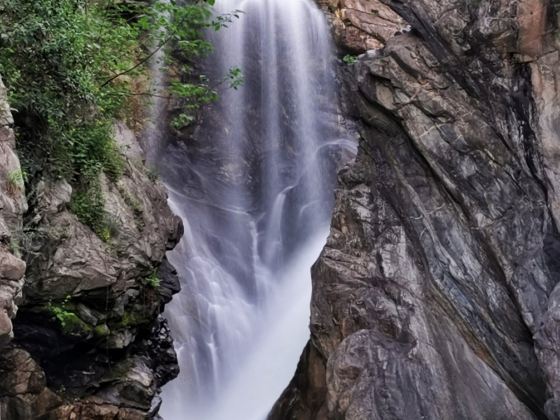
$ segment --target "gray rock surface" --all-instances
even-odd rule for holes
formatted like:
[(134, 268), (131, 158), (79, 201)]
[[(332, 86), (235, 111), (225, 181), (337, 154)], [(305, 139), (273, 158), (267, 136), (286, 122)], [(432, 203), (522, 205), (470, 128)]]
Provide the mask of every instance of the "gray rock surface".
[(318, 4), (327, 12), (332, 24), (337, 43), (343, 50), (355, 53), (382, 48), (387, 40), (407, 28), (405, 21), (389, 7), (378, 0), (317, 0)]
[(387, 39), (379, 52), (362, 56), (347, 79), (349, 109), (362, 124), (360, 150), (355, 164), (341, 173), (331, 233), (323, 253), (313, 268), (312, 338), (303, 355), (295, 377), (271, 415), (271, 419), (560, 419), (560, 399), (560, 239), (558, 227), (558, 149), (560, 142), (559, 55), (557, 3), (534, 0), (511, 1), (387, 0), (388, 4), (413, 30)]
[(0, 349), (13, 338), (13, 328), (11, 319), (15, 317), (17, 310), (16, 301), (20, 296), (24, 280), (25, 264), (19, 257), (19, 237), (22, 227), (22, 217), (27, 207), (23, 182), (23, 175), (18, 158), (15, 151), (15, 138), (13, 128), (13, 119), (7, 99), (7, 92), (0, 77)]
[[(70, 211), (72, 187), (64, 181), (41, 180), (33, 185), (23, 230), (23, 216), (27, 209), (22, 184), (15, 185), (9, 172), (20, 169), (14, 150), (13, 124), (2, 86), (0, 86), (0, 160), (0, 181), (6, 185), (0, 195), (0, 346), (6, 345), (15, 332), (15, 339), (0, 352), (0, 418), (13, 420), (43, 419), (137, 419), (156, 418), (161, 400), (158, 395), (161, 386), (178, 375), (178, 366), (168, 327), (160, 315), (164, 305), (178, 289), (173, 276), (174, 270), (165, 259), (165, 253), (174, 247), (182, 235), (181, 220), (170, 211), (164, 186), (153, 179), (144, 165), (142, 151), (133, 132), (119, 122), (115, 127), (115, 137), (125, 160), (125, 174), (116, 182), (101, 178), (106, 213), (110, 223), (110, 233), (102, 239)], [(13, 327), (10, 319), (16, 315), (15, 297), (19, 298), (19, 311)]]

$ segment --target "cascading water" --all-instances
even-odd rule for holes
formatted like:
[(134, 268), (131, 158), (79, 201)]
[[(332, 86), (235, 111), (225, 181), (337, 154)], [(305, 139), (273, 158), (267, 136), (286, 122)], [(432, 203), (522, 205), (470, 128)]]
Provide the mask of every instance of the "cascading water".
[(219, 14), (241, 9), (243, 15), (228, 28), (212, 35), (216, 51), (206, 64), (211, 76), (218, 80), (233, 66), (241, 67), (246, 83), (238, 90), (223, 88), (218, 103), (205, 113), (205, 119), (191, 140), (170, 142), (160, 156), (160, 173), (169, 190), (171, 207), (185, 222), (185, 237), (168, 257), (180, 274), (182, 289), (169, 306), (166, 313), (174, 336), (181, 369), (180, 376), (164, 388), (162, 414), (166, 420), (263, 420), (293, 375), (300, 354), (308, 338), (309, 303), (311, 290), (310, 267), (318, 255), (328, 232), (337, 159), (354, 144), (345, 140), (337, 123), (336, 91), (329, 31), (324, 16), (310, 0), (217, 0)]

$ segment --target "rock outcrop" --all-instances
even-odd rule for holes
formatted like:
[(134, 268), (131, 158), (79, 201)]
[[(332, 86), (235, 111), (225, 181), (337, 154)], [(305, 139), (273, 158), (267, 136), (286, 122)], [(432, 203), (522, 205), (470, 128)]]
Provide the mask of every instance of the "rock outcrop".
[[(29, 208), (27, 212), (22, 179), (10, 176), (20, 168), (15, 154), (11, 115), (0, 85), (0, 134), (2, 159), (0, 180), (6, 185), (1, 194), (0, 227), (2, 233), (0, 251), (0, 344), (5, 346), (0, 352), (0, 418), (14, 420), (43, 419), (143, 419), (156, 417), (161, 401), (158, 395), (161, 386), (177, 375), (178, 367), (169, 330), (161, 314), (164, 305), (179, 288), (176, 273), (165, 258), (166, 252), (174, 247), (182, 235), (181, 220), (170, 211), (164, 186), (154, 179), (144, 165), (142, 152), (134, 134), (123, 124), (115, 125), (115, 136), (125, 163), (124, 175), (114, 182), (102, 176), (100, 180), (109, 227), (101, 236), (85, 225), (70, 210), (72, 187), (64, 181), (42, 180), (34, 184), (28, 196)], [(19, 298), (19, 310), (12, 329), (10, 318), (15, 317), (14, 297)], [(12, 335), (15, 340), (6, 345)]]
[(23, 175), (18, 158), (15, 152), (15, 137), (13, 129), (13, 119), (7, 99), (6, 90), (0, 78), (0, 220), (0, 349), (10, 341), (13, 336), (13, 328), (11, 319), (15, 317), (17, 310), (16, 301), (21, 295), (24, 280), (25, 264), (20, 257), (17, 240), (22, 228), (23, 214), (27, 208), (24, 188)]
[(347, 52), (360, 53), (369, 50), (381, 48), (387, 40), (399, 33), (408, 30), (408, 26), (404, 20), (388, 6), (378, 1), (364, 0), (317, 0), (318, 4), (328, 13), (335, 35), (335, 39), (339, 47)]
[[(340, 174), (335, 212), (329, 241), (313, 270), (311, 337), (293, 380), (271, 414), (271, 419), (384, 419), (560, 419), (560, 240), (559, 229), (560, 61), (559, 2), (543, 0), (433, 1), (363, 1), (371, 13), (388, 5), (412, 29), (391, 36), (360, 56), (347, 79), (349, 109), (361, 124), (360, 151), (355, 163)], [(352, 25), (378, 39), (366, 23)], [(331, 10), (337, 17), (346, 3), (336, 1)], [(340, 44), (350, 42), (335, 29)], [(357, 49), (352, 40), (346, 49)]]

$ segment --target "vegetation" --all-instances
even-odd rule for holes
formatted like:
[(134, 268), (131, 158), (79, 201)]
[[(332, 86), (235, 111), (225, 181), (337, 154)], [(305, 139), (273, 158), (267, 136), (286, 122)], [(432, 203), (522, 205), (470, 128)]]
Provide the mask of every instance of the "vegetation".
[(14, 195), (19, 191), (23, 191), (24, 187), (24, 183), (26, 179), (26, 175), (24, 171), (20, 169), (18, 169), (8, 173), (7, 181), (7, 185), (8, 193)]
[(358, 61), (358, 57), (354, 55), (348, 55), (350, 54), (343, 56), (343, 62), (349, 65), (354, 64)]
[(55, 317), (58, 321), (63, 329), (68, 327), (76, 322), (78, 317), (75, 313), (66, 309), (62, 306), (54, 305), (50, 305), (49, 308), (51, 312)]
[[(75, 191), (71, 208), (81, 220), (101, 235), (107, 232), (99, 176), (104, 172), (111, 181), (122, 176), (124, 166), (121, 154), (112, 137), (113, 120), (122, 117), (133, 97), (148, 97), (154, 93), (138, 91), (138, 84), (133, 81), (146, 71), (146, 66), (157, 51), (172, 44), (181, 80), (171, 83), (169, 95), (181, 98), (186, 110), (179, 117), (181, 125), (190, 123), (199, 107), (215, 99), (217, 94), (205, 76), (192, 81), (194, 63), (211, 51), (211, 45), (202, 37), (206, 28), (218, 29), (229, 24), (237, 14), (213, 17), (211, 8), (215, 0), (199, 0), (187, 5), (160, 4), (150, 7), (141, 2), (123, 2), (115, 0), (1, 0), (0, 5), (0, 72), (8, 88), (16, 122), (19, 149), (25, 173), (31, 181), (40, 177), (65, 178), (73, 185)], [(242, 78), (235, 68), (225, 79), (235, 88)]]
[(156, 271), (154, 270), (145, 280), (146, 285), (151, 288), (155, 289), (159, 287), (160, 283), (160, 280), (158, 276)]
[(51, 313), (57, 320), (62, 330), (65, 334), (80, 337), (89, 335), (92, 331), (92, 327), (86, 323), (74, 312), (70, 308), (70, 296), (67, 296), (61, 304), (55, 304), (49, 303), (48, 308)]
[(111, 238), (108, 232), (108, 224), (107, 217), (105, 213), (104, 200), (98, 175), (94, 173), (89, 174), (85, 173), (80, 183), (80, 187), (73, 195), (70, 207), (71, 209), (83, 223), (91, 227), (97, 235), (106, 242)]

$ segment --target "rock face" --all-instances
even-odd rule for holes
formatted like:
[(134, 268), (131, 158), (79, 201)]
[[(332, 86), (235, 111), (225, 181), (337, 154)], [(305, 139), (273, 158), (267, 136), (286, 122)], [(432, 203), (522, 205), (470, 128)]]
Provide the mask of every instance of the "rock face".
[(25, 263), (19, 258), (18, 239), (22, 229), (22, 216), (27, 207), (23, 182), (23, 176), (19, 161), (15, 152), (15, 138), (13, 128), (13, 119), (7, 99), (6, 90), (0, 78), (0, 220), (0, 349), (12, 339), (13, 335), (12, 318), (16, 316), (17, 307), (15, 301), (20, 297), (24, 279)]
[(358, 53), (368, 50), (381, 48), (387, 40), (398, 33), (408, 29), (406, 22), (388, 6), (376, 0), (318, 0), (318, 4), (328, 13), (335, 33), (335, 39), (340, 48), (349, 52)]
[[(0, 84), (0, 156), (0, 181), (5, 185), (0, 196), (0, 241), (0, 344), (5, 346), (12, 335), (16, 338), (0, 352), (0, 418), (14, 420), (43, 419), (143, 419), (156, 417), (161, 401), (158, 396), (160, 387), (178, 374), (178, 366), (167, 323), (160, 315), (165, 303), (179, 290), (176, 274), (165, 258), (166, 251), (173, 248), (182, 235), (181, 221), (169, 209), (164, 187), (152, 178), (142, 162), (143, 154), (133, 133), (122, 124), (115, 125), (115, 137), (125, 160), (125, 173), (117, 182), (101, 178), (106, 213), (111, 226), (102, 238), (81, 222), (70, 210), (72, 187), (64, 181), (42, 180), (33, 185), (27, 213), (22, 179), (10, 175), (20, 167), (15, 155), (11, 116)], [(14, 335), (11, 320), (16, 314), (14, 298), (19, 298), (19, 311), (14, 323)]]
[[(346, 77), (349, 109), (362, 125), (360, 151), (354, 165), (341, 172), (330, 239), (313, 269), (312, 336), (293, 380), (271, 414), (271, 419), (560, 419), (560, 206), (559, 152), (560, 142), (560, 39), (557, 2), (541, 0), (496, 0), (482, 1), (420, 0), (408, 2), (389, 0), (383, 1), (413, 30), (387, 38), (378, 49), (362, 55)], [(339, 15), (345, 2), (337, 2), (330, 11)], [(372, 8), (385, 7), (374, 0), (362, 2)], [(339, 43), (349, 42), (336, 28)], [(361, 29), (374, 35), (364, 24)]]

